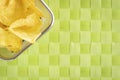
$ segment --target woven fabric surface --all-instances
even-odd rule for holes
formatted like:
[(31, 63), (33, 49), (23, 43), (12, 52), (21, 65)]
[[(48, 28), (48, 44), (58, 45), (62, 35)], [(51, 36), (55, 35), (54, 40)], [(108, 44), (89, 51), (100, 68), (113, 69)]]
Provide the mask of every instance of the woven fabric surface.
[(29, 48), (15, 60), (9, 61), (0, 60), (0, 80), (120, 80), (120, 0), (45, 0), (45, 1), (49, 6), (52, 10), (55, 16), (55, 21), (53, 26), (50, 31), (43, 36), (34, 44)]

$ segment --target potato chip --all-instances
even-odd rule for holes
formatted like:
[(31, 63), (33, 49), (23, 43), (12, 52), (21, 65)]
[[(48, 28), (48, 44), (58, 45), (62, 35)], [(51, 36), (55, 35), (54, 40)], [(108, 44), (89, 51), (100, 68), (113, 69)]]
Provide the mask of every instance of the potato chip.
[(6, 31), (6, 48), (11, 51), (15, 53), (20, 51), (22, 48), (22, 39), (20, 38), (8, 31)]
[(34, 0), (4, 0), (0, 1), (0, 47), (5, 48), (6, 48), (12, 52), (19, 52), (22, 48), (22, 42), (23, 40), (27, 41), (31, 43), (35, 42), (35, 41), (41, 33), (40, 32), (42, 25), (42, 20), (39, 19), (42, 17), (44, 17), (40, 10), (35, 6)]
[(0, 29), (0, 47), (4, 47), (3, 48), (5, 47), (9, 50), (13, 52), (17, 52), (21, 50), (22, 46), (22, 39), (21, 39), (9, 31), (5, 30), (1, 28)]
[(1, 23), (0, 24), (0, 47), (5, 47), (5, 38), (4, 34), (5, 36), (5, 31), (3, 30), (6, 30), (7, 26), (6, 26)]
[(1, 27), (0, 30), (0, 47), (5, 47), (6, 43), (5, 42), (5, 37), (4, 34), (5, 36), (4, 31)]
[(5, 28), (9, 28), (8, 27), (1, 23), (0, 24), (0, 28), (7, 29)]
[(40, 20), (39, 16), (35, 14), (32, 14), (28, 16), (24, 19), (20, 19), (14, 22), (9, 28), (9, 29), (11, 32), (24, 40), (29, 41), (27, 42), (33, 43), (40, 34), (41, 27), (42, 23)]
[(34, 2), (34, 0), (30, 0), (33, 2)]
[(23, 18), (31, 14), (32, 13), (37, 13), (41, 15), (42, 15), (42, 14), (39, 9), (36, 8), (34, 3), (33, 0), (32, 1), (30, 0), (1, 0), (0, 3), (0, 22), (7, 26), (9, 26), (15, 21), (21, 18)]

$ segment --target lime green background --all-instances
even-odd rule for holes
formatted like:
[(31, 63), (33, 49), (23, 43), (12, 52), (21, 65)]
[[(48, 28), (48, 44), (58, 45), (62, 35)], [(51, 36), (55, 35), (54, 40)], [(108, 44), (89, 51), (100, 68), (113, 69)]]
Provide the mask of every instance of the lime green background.
[(16, 59), (11, 61), (8, 61), (0, 60), (0, 80), (120, 80), (120, 0), (45, 0), (45, 2), (49, 5), (53, 12), (55, 16), (55, 21), (53, 26), (50, 31), (46, 34), (39, 40), (22, 54)]

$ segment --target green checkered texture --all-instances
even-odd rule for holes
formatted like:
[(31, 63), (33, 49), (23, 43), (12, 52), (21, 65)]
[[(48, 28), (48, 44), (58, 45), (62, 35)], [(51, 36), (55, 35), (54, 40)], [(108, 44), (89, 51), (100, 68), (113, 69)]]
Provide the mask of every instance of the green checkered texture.
[(55, 16), (55, 21), (53, 26), (50, 31), (28, 49), (16, 59), (11, 61), (8, 61), (0, 60), (0, 80), (120, 80), (120, 0), (45, 0), (45, 2), (49, 5), (53, 12)]

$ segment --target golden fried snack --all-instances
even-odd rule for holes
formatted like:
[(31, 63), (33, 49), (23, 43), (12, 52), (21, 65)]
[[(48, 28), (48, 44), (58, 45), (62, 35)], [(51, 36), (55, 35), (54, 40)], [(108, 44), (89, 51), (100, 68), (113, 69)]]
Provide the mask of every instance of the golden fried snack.
[(1, 0), (0, 3), (0, 22), (7, 26), (10, 26), (13, 22), (17, 20), (25, 17), (31, 14), (32, 13), (36, 13), (40, 16), (42, 16), (42, 14), (38, 8), (36, 8), (36, 7), (33, 0)]
[(1, 0), (0, 3), (0, 47), (6, 48), (12, 52), (17, 53), (15, 52), (19, 52), (22, 48), (22, 42), (23, 40), (27, 41), (31, 43), (34, 43), (35, 41), (41, 33), (40, 32), (42, 25), (43, 21), (39, 18), (44, 17), (40, 10), (35, 6), (34, 0)]
[(22, 47), (22, 39), (21, 39), (12, 33), (7, 30), (5, 30), (1, 28), (0, 29), (0, 47), (4, 48), (5, 47), (12, 52), (15, 52), (13, 53), (20, 51)]
[(36, 39), (40, 34), (40, 31), (42, 23), (39, 18), (40, 17), (35, 14), (32, 14), (28, 16), (24, 19), (20, 19), (14, 22), (9, 28), (9, 29), (12, 33), (16, 35), (22, 39), (27, 41), (31, 43), (34, 43)]

